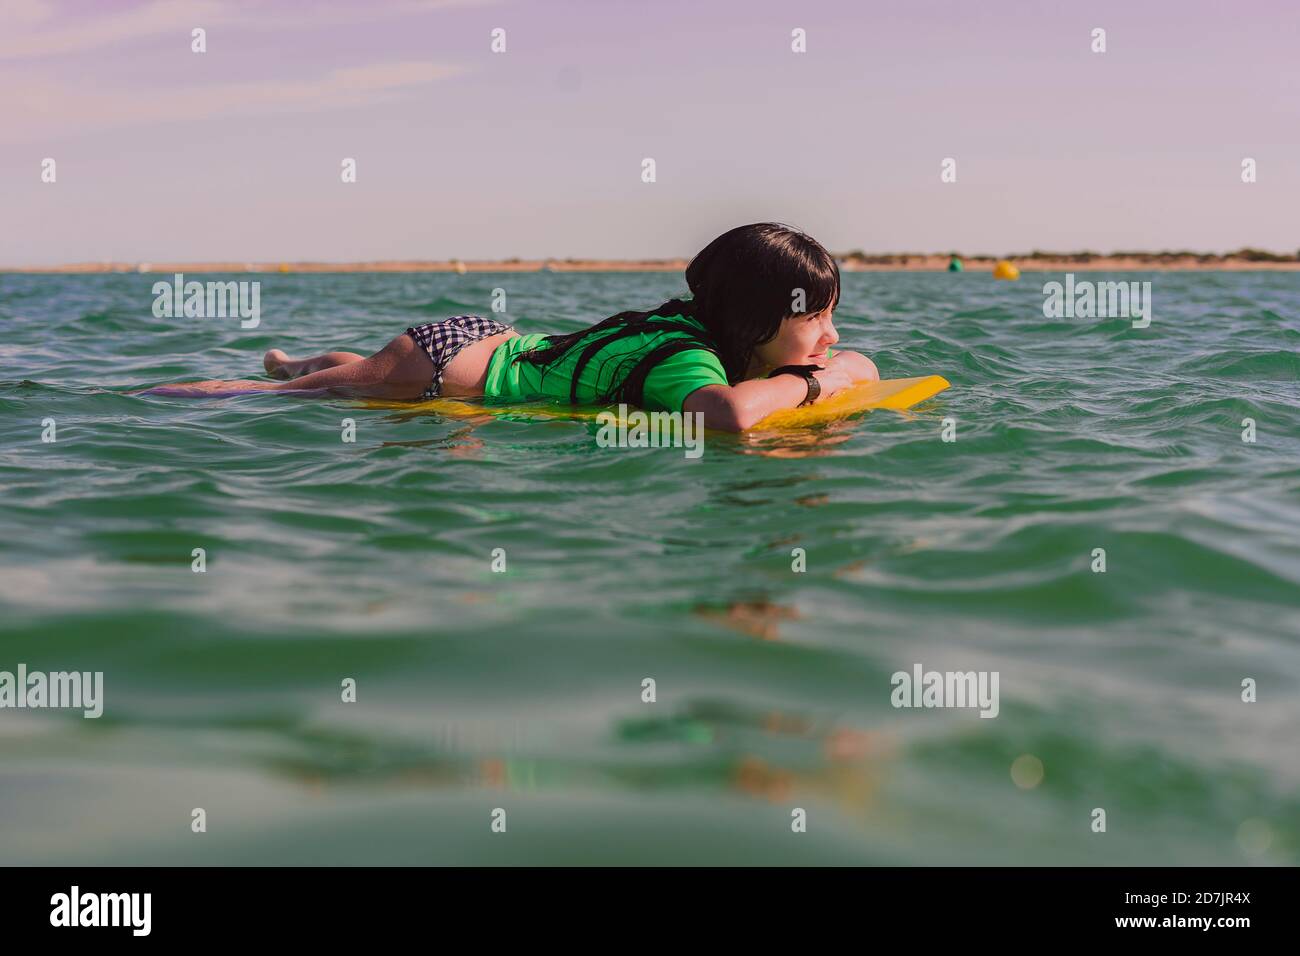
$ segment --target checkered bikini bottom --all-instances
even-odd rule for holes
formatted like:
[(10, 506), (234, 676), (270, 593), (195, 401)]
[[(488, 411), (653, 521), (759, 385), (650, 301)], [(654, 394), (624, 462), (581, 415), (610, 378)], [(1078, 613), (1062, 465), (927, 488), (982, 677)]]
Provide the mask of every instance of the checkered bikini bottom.
[(466, 346), (489, 336), (512, 331), (512, 327), (495, 320), (473, 315), (453, 317), (440, 321), (406, 329), (406, 333), (427, 352), (435, 367), (430, 384), (420, 396), (425, 399), (437, 398), (441, 392), (443, 373), (448, 363)]

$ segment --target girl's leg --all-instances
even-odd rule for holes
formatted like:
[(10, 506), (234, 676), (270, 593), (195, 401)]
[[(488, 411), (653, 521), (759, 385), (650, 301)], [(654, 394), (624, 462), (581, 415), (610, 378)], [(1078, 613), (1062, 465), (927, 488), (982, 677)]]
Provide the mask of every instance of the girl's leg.
[[(367, 358), (359, 357), (282, 382), (212, 381), (165, 385), (146, 390), (147, 394), (179, 396), (220, 396), (270, 391), (288, 394), (331, 394), (352, 397), (367, 397), (403, 400), (420, 398), (432, 380), (435, 366), (427, 353), (408, 333), (395, 337), (384, 349)], [(458, 397), (482, 396), (490, 356), (496, 346), (518, 333), (510, 331), (481, 339), (462, 348), (446, 365), (443, 371), (443, 394)], [(308, 361), (328, 359), (329, 355)], [(329, 353), (335, 356), (353, 353)]]
[(292, 360), (280, 349), (271, 349), (264, 355), (264, 366), (268, 375), (276, 379), (289, 380), (318, 371), (364, 360), (364, 356), (352, 352), (337, 351), (301, 360)]
[[(394, 338), (383, 350), (368, 358), (325, 369), (276, 385), (276, 391), (327, 390), (332, 394), (393, 399), (419, 399), (432, 380), (435, 365), (423, 348), (407, 333)], [(442, 395), (458, 397), (482, 397), (488, 363), (494, 350), (501, 342), (518, 334), (512, 331), (483, 338), (464, 347), (444, 366)]]
[(378, 352), (367, 358), (348, 361), (305, 374), (274, 386), (275, 391), (325, 391), (336, 395), (398, 399), (412, 399), (420, 397), (432, 378), (434, 365), (427, 353), (408, 335), (403, 332)]
[(322, 369), (289, 381), (277, 382), (259, 382), (246, 380), (176, 383), (147, 389), (142, 393), (179, 397), (213, 396), (220, 397), (258, 392), (275, 392), (289, 394), (331, 394), (349, 397), (368, 397), (394, 399), (418, 399), (432, 379), (434, 364), (424, 350), (408, 335), (402, 334), (390, 342), (386, 347), (370, 357)]

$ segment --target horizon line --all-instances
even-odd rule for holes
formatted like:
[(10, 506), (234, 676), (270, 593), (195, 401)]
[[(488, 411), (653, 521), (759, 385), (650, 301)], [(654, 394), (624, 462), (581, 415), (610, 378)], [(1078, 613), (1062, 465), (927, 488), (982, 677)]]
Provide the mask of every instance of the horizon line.
[[(472, 259), (284, 260), (237, 261), (217, 259), (175, 262), (99, 260), (47, 265), (0, 266), (0, 274), (59, 273), (79, 274), (132, 273), (140, 274), (193, 273), (393, 272), (584, 271), (681, 271), (689, 264), (689, 256), (632, 258), (564, 257)], [(1041, 250), (1001, 255), (981, 253), (967, 255), (959, 252), (911, 252), (867, 253), (857, 249), (832, 254), (838, 265), (854, 272), (893, 267), (922, 271), (945, 269), (953, 258), (982, 267), (1004, 260), (1016, 263), (1061, 264), (1099, 268), (1118, 263), (1201, 269), (1208, 265), (1247, 265), (1257, 268), (1300, 266), (1300, 249), (1294, 254), (1278, 254), (1249, 246), (1226, 253), (1179, 251), (1050, 252)]]

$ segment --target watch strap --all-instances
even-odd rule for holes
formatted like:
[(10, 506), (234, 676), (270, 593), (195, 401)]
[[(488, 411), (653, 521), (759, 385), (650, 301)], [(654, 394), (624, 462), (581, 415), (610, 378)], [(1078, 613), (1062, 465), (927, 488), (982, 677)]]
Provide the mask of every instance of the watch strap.
[(815, 377), (814, 373), (821, 370), (822, 366), (812, 365), (787, 365), (774, 370), (767, 377), (771, 378), (782, 374), (792, 374), (803, 378), (807, 387), (807, 394), (804, 400), (800, 403), (800, 407), (814, 403), (819, 396), (821, 390), (819, 381)]

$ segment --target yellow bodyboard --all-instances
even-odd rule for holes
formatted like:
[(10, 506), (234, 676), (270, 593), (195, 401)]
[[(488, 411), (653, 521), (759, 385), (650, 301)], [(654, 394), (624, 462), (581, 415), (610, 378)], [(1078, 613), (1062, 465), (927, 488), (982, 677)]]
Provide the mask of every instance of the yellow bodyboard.
[[(862, 382), (811, 406), (777, 411), (754, 426), (762, 429), (803, 427), (837, 420), (873, 409), (905, 410), (948, 388), (950, 383), (941, 376), (932, 375), (912, 378)], [(603, 408), (588, 406), (573, 406), (550, 403), (526, 403), (506, 405), (492, 405), (450, 398), (440, 398), (417, 402), (365, 400), (366, 407), (398, 409), (411, 412), (429, 412), (453, 418), (481, 418), (485, 416), (558, 420), (579, 420), (594, 421)]]
[(950, 383), (941, 376), (933, 375), (911, 378), (884, 380), (859, 383), (811, 406), (778, 411), (766, 417), (755, 427), (768, 428), (799, 427), (833, 421), (873, 409), (905, 410), (931, 397), (949, 387)]

